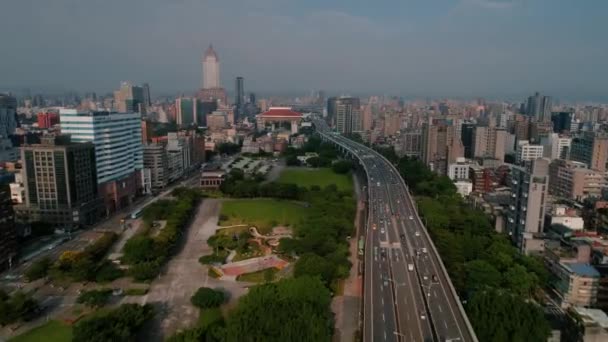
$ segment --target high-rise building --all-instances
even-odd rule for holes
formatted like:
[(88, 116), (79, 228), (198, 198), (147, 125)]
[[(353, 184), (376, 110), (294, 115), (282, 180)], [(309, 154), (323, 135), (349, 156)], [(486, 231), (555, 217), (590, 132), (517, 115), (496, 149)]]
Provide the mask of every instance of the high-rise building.
[(591, 169), (597, 170), (602, 172), (606, 171), (606, 164), (608, 161), (608, 136), (606, 133), (592, 132), (583, 132), (572, 139), (570, 157), (572, 160), (584, 163)]
[(507, 131), (493, 127), (476, 126), (472, 143), (474, 157), (483, 158), (488, 157), (504, 161), (506, 141), (507, 139)]
[(553, 132), (553, 123), (546, 121), (536, 121), (530, 123), (529, 132), (529, 139), (531, 142), (538, 143), (544, 138), (549, 137)]
[(166, 187), (168, 183), (167, 172), (168, 168), (167, 155), (164, 144), (159, 143), (151, 143), (144, 146), (143, 150), (144, 164), (144, 168), (150, 170), (151, 180), (151, 186), (153, 191), (158, 191)]
[(588, 198), (600, 198), (602, 195), (602, 190), (608, 187), (608, 182), (602, 172), (594, 170), (588, 169), (586, 164), (578, 162), (558, 159), (552, 161), (550, 166), (549, 193), (555, 196), (578, 201), (582, 201)]
[(242, 77), (237, 77), (235, 81), (235, 120), (241, 119), (244, 114), (245, 95), (244, 90), (244, 78)]
[(385, 136), (391, 136), (401, 129), (401, 116), (397, 113), (387, 113), (385, 114), (384, 123), (384, 132)]
[(62, 133), (71, 134), (74, 142), (92, 142), (95, 147), (97, 166), (97, 182), (100, 187), (100, 191), (105, 203), (107, 214), (131, 204), (137, 194), (141, 193), (142, 183), (143, 157), (141, 115), (137, 113), (85, 112), (79, 112), (73, 109), (60, 109), (60, 124)]
[(18, 153), (17, 149), (13, 147), (13, 144), (10, 138), (15, 132), (15, 130), (18, 126), (17, 116), (16, 112), (17, 106), (17, 102), (15, 98), (7, 94), (0, 93), (0, 162), (13, 161), (18, 158)]
[(196, 123), (197, 121), (198, 126), (207, 126), (207, 115), (210, 114), (218, 109), (218, 107), (217, 102), (213, 101), (209, 102), (202, 101), (199, 99), (197, 103), (197, 118)]
[(526, 252), (527, 240), (534, 240), (535, 234), (543, 232), (544, 223), (548, 193), (549, 177), (549, 161), (545, 159), (537, 159), (532, 162), (530, 167), (526, 168), (517, 166), (513, 166), (511, 170), (510, 180), (510, 184), (512, 196), (507, 214), (507, 231), (517, 246), (522, 252)]
[(447, 175), (448, 169), (448, 164), (457, 162), (458, 158), (464, 157), (464, 147), (460, 139), (460, 134), (456, 126), (452, 125), (452, 122), (445, 120), (440, 120), (436, 122), (429, 118), (429, 121), (424, 123), (422, 129), (422, 152), (421, 154), (422, 160), (430, 169), (443, 175)]
[(551, 159), (569, 159), (571, 144), (572, 139), (570, 137), (562, 136), (556, 133), (553, 133), (548, 136), (541, 139), (541, 143), (544, 147), (544, 157)]
[(541, 96), (537, 91), (534, 95), (529, 97), (527, 107), (527, 115), (534, 118), (538, 121), (551, 121), (552, 100), (550, 96)]
[(148, 83), (143, 83), (142, 87), (143, 89), (143, 98), (144, 104), (146, 107), (150, 107), (152, 104), (151, 100), (150, 87)]
[(13, 204), (11, 198), (11, 192), (8, 184), (0, 182), (0, 270), (4, 270), (12, 267), (16, 263), (17, 255), (17, 240), (15, 224), (15, 217), (13, 209)]
[(464, 149), (464, 157), (469, 159), (473, 158), (474, 154), (473, 149), (474, 144), (473, 144), (475, 132), (476, 125), (472, 123), (463, 123), (461, 127), (461, 139)]
[(515, 136), (517, 141), (525, 140), (529, 140), (530, 136), (530, 118), (526, 116), (522, 115), (514, 115), (511, 122), (511, 131)]
[(116, 111), (123, 113), (131, 113), (135, 112), (143, 114), (147, 114), (147, 109), (145, 93), (143, 87), (133, 85), (128, 82), (122, 82), (119, 90), (114, 92), (114, 106)]
[(17, 106), (17, 102), (15, 97), (5, 94), (0, 93), (0, 137), (8, 138), (9, 136), (14, 134), (15, 130), (18, 126), (17, 114), (16, 112)]
[(359, 98), (349, 97), (340, 97), (335, 102), (332, 115), (335, 119), (335, 126), (338, 132), (345, 134), (348, 134), (362, 131), (362, 122)]
[(570, 131), (571, 129), (574, 114), (571, 112), (567, 112), (561, 111), (563, 112), (553, 112), (552, 115), (551, 120), (553, 124), (553, 132), (558, 133), (563, 133), (566, 131)]
[(336, 106), (338, 99), (337, 97), (329, 97), (327, 101), (327, 115), (326, 119), (330, 125), (330, 126), (334, 127), (335, 126), (335, 122)]
[(208, 48), (205, 52), (203, 58), (203, 89), (220, 88), (220, 70), (219, 59), (217, 54), (210, 44)]
[(402, 145), (403, 146), (401, 150), (401, 156), (405, 156), (418, 158), (421, 156), (422, 146), (422, 142), (421, 140), (422, 136), (420, 130), (415, 132), (405, 132), (401, 133)]
[(372, 128), (373, 122), (373, 118), (371, 104), (368, 104), (363, 107), (362, 112), (362, 130), (366, 132), (371, 130)]
[(176, 112), (176, 123), (181, 126), (188, 126), (197, 123), (198, 115), (197, 116), (198, 111), (197, 107), (199, 100), (193, 97), (180, 97), (175, 100)]
[(21, 158), (23, 162), (23, 176), (25, 188), (25, 203), (15, 206), (18, 220), (25, 223), (44, 221), (65, 229), (70, 229), (93, 224), (97, 222), (101, 207), (101, 202), (96, 181), (97, 175), (95, 148), (91, 143), (72, 143), (69, 135), (63, 135), (57, 136), (49, 135), (43, 137), (40, 144), (26, 145), (21, 148)]

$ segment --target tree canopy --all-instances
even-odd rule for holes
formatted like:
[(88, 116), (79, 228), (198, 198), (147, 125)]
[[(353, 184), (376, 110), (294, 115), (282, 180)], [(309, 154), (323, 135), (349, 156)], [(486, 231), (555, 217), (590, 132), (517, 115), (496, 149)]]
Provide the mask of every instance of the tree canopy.
[(226, 322), (226, 341), (261, 341), (275, 342), (294, 341), (330, 341), (332, 336), (332, 315), (330, 309), (331, 296), (329, 291), (318, 278), (304, 277), (285, 279), (275, 283), (268, 283), (251, 288), (250, 292), (241, 298), (236, 308), (229, 315)]
[(77, 303), (85, 305), (89, 307), (98, 308), (103, 306), (107, 303), (109, 299), (112, 294), (112, 289), (100, 289), (98, 290), (91, 290), (83, 292), (79, 295), (77, 299)]
[(196, 292), (191, 298), (191, 303), (195, 306), (202, 309), (209, 308), (217, 307), (224, 303), (226, 299), (226, 294), (222, 291), (216, 290), (206, 287), (200, 287)]
[(73, 342), (106, 342), (108, 341), (121, 342), (133, 341), (143, 324), (154, 316), (154, 311), (152, 306), (148, 304), (142, 306), (137, 304), (124, 304), (119, 307), (110, 311), (106, 312), (92, 314), (79, 321), (74, 327), (73, 338)]
[(28, 295), (20, 291), (18, 291), (11, 296), (0, 290), (0, 327), (18, 321), (26, 321), (30, 319), (35, 315), (39, 308), (38, 303)]

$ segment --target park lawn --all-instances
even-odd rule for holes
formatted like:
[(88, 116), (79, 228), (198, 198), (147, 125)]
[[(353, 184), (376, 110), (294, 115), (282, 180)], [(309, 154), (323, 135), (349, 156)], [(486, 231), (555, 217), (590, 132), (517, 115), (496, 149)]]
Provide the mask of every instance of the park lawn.
[(276, 274), (279, 270), (276, 268), (270, 268), (254, 272), (241, 274), (242, 275), (237, 276), (237, 281), (249, 282), (256, 283), (261, 283), (265, 282), (265, 272), (267, 272), (267, 270), (271, 270), (268, 272), (271, 272), (272, 276), (271, 280), (274, 280)]
[(310, 186), (316, 185), (322, 188), (331, 184), (335, 184), (340, 191), (352, 191), (353, 187), (353, 182), (351, 174), (338, 174), (334, 172), (329, 168), (310, 169), (304, 168), (288, 168), (281, 172), (280, 176), (277, 182), (282, 183), (289, 183), (296, 184), (299, 186), (310, 188)]
[[(308, 208), (295, 202), (267, 199), (244, 199), (240, 200), (227, 200), (223, 202), (220, 215), (226, 218), (219, 223), (223, 226), (229, 226), (233, 225), (244, 224), (257, 227), (261, 234), (268, 233), (275, 226), (281, 225), (295, 227), (308, 213)], [(248, 229), (245, 226), (243, 230)]]
[(37, 342), (41, 341), (50, 342), (70, 342), (72, 339), (72, 327), (56, 320), (52, 320), (45, 324), (13, 338), (8, 341), (13, 342)]

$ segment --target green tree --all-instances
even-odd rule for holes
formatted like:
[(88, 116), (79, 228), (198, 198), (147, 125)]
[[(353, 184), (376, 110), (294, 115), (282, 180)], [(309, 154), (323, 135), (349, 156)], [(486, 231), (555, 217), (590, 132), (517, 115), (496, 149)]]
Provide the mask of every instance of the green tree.
[(306, 160), (307, 165), (311, 166), (309, 167), (317, 168), (321, 166), (322, 166), (322, 159), (319, 157), (311, 157)]
[(83, 292), (79, 295), (77, 299), (77, 303), (86, 305), (86, 306), (94, 308), (98, 308), (104, 306), (108, 301), (112, 294), (112, 289), (100, 289), (98, 290), (92, 290)]
[(301, 164), (296, 155), (290, 155), (286, 157), (286, 165), (289, 166), (300, 166), (300, 164)]
[(544, 315), (542, 308), (531, 302), (526, 302), (519, 296), (512, 295), (498, 290), (491, 291), (480, 291), (475, 293), (467, 304), (467, 308), (468, 316), (480, 341), (531, 342), (542, 342), (546, 341), (550, 333), (550, 327)]
[(299, 277), (261, 285), (251, 288), (248, 294), (242, 297), (234, 311), (228, 317), (226, 323), (225, 340), (249, 342), (258, 341), (276, 342), (293, 341), (304, 341), (327, 342), (331, 341), (332, 333), (332, 315), (330, 309), (331, 297), (329, 291), (319, 279), (308, 277)]
[(47, 276), (49, 270), (52, 264), (51, 258), (47, 257), (42, 258), (36, 261), (26, 270), (25, 275), (28, 281), (33, 281)]
[(17, 321), (25, 321), (30, 319), (35, 315), (39, 308), (38, 303), (28, 295), (20, 291), (18, 291), (11, 296), (9, 296), (3, 292), (0, 300), (0, 327)]
[(318, 276), (322, 279), (327, 283), (331, 283), (333, 279), (334, 273), (333, 266), (324, 258), (318, 255), (312, 253), (308, 253), (303, 255), (299, 258), (295, 264), (294, 269), (294, 277), (309, 276)]
[(514, 293), (520, 296), (528, 297), (531, 293), (532, 289), (537, 285), (538, 279), (535, 275), (526, 271), (525, 267), (516, 264), (509, 268), (507, 272), (504, 275), (504, 285), (508, 288)]
[(154, 311), (152, 306), (148, 304), (142, 306), (137, 304), (124, 304), (116, 309), (107, 312), (90, 315), (81, 320), (74, 326), (73, 337), (73, 342), (100, 342), (117, 341), (122, 342), (133, 341), (143, 324), (154, 316)]
[(470, 289), (482, 289), (488, 287), (492, 287), (494, 288), (500, 286), (502, 280), (502, 276), (500, 272), (493, 266), (485, 260), (475, 260), (470, 262), (466, 265), (467, 273), (467, 283)]
[(332, 170), (336, 173), (340, 174), (344, 174), (348, 173), (353, 166), (351, 161), (345, 160), (340, 160), (338, 161), (333, 163), (332, 166)]
[(195, 306), (199, 308), (211, 308), (220, 306), (226, 300), (226, 296), (224, 292), (205, 287), (200, 287), (196, 292), (191, 298), (191, 303)]
[(132, 264), (149, 261), (157, 258), (157, 254), (155, 252), (155, 244), (154, 240), (150, 237), (143, 235), (137, 235), (127, 240), (123, 248), (123, 252), (122, 261), (128, 264)]

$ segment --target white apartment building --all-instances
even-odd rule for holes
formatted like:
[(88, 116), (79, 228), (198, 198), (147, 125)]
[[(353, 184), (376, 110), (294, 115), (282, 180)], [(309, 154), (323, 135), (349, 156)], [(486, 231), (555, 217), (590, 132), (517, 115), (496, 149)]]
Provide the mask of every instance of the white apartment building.
[(469, 180), (469, 173), (470, 163), (465, 162), (464, 158), (459, 158), (459, 160), (455, 163), (450, 164), (448, 168), (448, 176), (451, 180), (455, 181), (462, 180)]
[(516, 162), (519, 164), (525, 161), (530, 161), (538, 159), (543, 157), (544, 150), (544, 146), (540, 145), (530, 145), (528, 140), (523, 140), (518, 143), (516, 154)]

